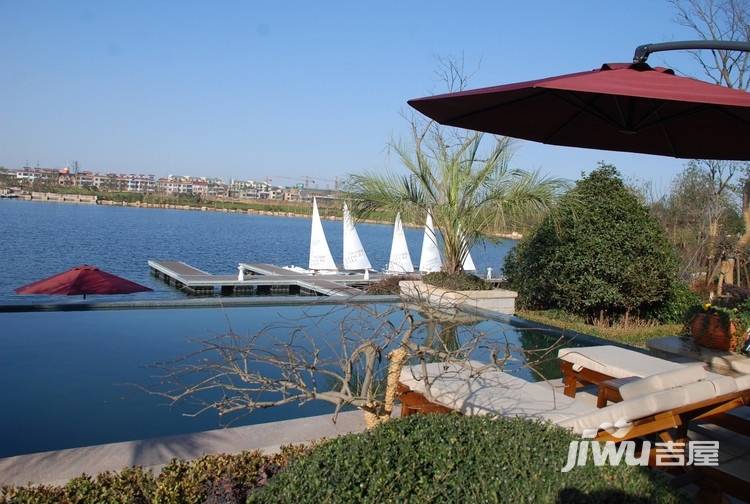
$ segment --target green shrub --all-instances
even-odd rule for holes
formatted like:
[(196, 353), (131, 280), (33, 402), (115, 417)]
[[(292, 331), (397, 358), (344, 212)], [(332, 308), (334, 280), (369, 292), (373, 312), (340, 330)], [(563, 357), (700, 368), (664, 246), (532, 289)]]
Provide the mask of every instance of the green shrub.
[(377, 282), (369, 284), (367, 288), (367, 293), (375, 295), (385, 295), (398, 294), (400, 293), (399, 282), (407, 280), (415, 280), (419, 278), (415, 275), (390, 275)]
[(434, 272), (423, 275), (422, 279), (425, 283), (452, 291), (463, 291), (486, 290), (490, 290), (492, 285), (475, 275), (463, 272), (456, 273), (438, 272)]
[(571, 440), (578, 439), (567, 431), (549, 424), (514, 418), (465, 417), (457, 415), (415, 415), (390, 421), (368, 432), (337, 438), (324, 443), (277, 475), (263, 488), (250, 493), (248, 503), (457, 502), (680, 502), (683, 496), (673, 492), (659, 474), (642, 467), (614, 466), (595, 467), (591, 464), (562, 473)]
[(648, 318), (658, 321), (665, 324), (675, 324), (683, 322), (690, 309), (701, 302), (700, 296), (692, 291), (688, 285), (680, 281), (676, 281), (663, 303), (653, 306), (651, 310), (646, 314)]
[(625, 185), (614, 167), (603, 165), (581, 180), (561, 200), (557, 209), (542, 222), (536, 230), (524, 238), (506, 258), (504, 272), (513, 288), (519, 292), (519, 306), (532, 309), (547, 309), (558, 308), (584, 316), (588, 319), (615, 320), (623, 316), (648, 316), (668, 301), (677, 287), (677, 261), (675, 253), (658, 221), (651, 216), (649, 211)]
[(257, 451), (240, 453), (235, 455), (208, 455), (192, 461), (174, 460), (165, 466), (160, 474), (156, 477), (150, 472), (138, 467), (129, 468), (119, 472), (106, 472), (94, 477), (83, 475), (73, 479), (64, 486), (41, 485), (21, 487), (5, 486), (0, 489), (0, 503), (27, 504), (44, 504), (125, 503), (136, 504), (159, 503), (217, 503), (227, 504), (244, 502), (249, 491), (264, 484), (292, 460), (310, 450), (303, 447), (283, 447), (281, 453), (274, 455), (264, 455)]

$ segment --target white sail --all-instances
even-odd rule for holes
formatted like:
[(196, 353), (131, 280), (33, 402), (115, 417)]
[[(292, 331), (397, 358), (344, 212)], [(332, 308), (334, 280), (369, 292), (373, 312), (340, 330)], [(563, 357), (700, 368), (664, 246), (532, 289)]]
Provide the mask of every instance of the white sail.
[(431, 214), (428, 212), (425, 223), (424, 233), (420, 260), (419, 271), (424, 272), (433, 272), (440, 271), (442, 267), (442, 262), (433, 223)]
[(372, 268), (368, 258), (362, 245), (346, 203), (344, 203), (343, 212), (343, 265), (345, 270), (367, 270)]
[(467, 251), (467, 253), (463, 261), (463, 270), (466, 271), (476, 271), (476, 268), (471, 255), (470, 251)]
[(337, 269), (329, 248), (324, 232), (320, 218), (316, 200), (314, 197), (313, 202), (313, 209), (311, 235), (309, 257), (309, 269), (314, 270), (335, 270)]
[(467, 247), (466, 241), (461, 232), (459, 227), (459, 232), (461, 236), (461, 240), (464, 248), (467, 248), (466, 255), (463, 260), (462, 267), (464, 271), (477, 271), (470, 252), (470, 248)]
[(394, 225), (393, 236), (390, 254), (389, 262), (386, 269), (388, 272), (401, 273), (410, 273), (414, 271), (414, 268), (408, 248), (402, 223), (400, 213), (396, 217)]

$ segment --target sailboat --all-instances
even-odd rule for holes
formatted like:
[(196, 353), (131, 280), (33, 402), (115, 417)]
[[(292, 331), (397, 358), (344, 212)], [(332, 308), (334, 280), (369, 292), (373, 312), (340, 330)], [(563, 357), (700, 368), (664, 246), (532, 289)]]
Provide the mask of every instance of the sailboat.
[(442, 262), (433, 223), (432, 217), (429, 211), (426, 218), (420, 260), (419, 271), (424, 273), (441, 271), (442, 266)]
[(410, 273), (414, 271), (414, 268), (408, 248), (402, 223), (400, 213), (398, 213), (395, 220), (394, 225), (393, 236), (389, 260), (386, 270), (389, 273)]
[(468, 249), (462, 265), (464, 271), (476, 271), (476, 268), (469, 250)]
[(308, 270), (319, 271), (336, 271), (337, 269), (325, 236), (317, 205), (316, 198), (313, 198), (313, 206), (309, 260)]
[(466, 255), (463, 260), (462, 267), (464, 271), (477, 271), (471, 255), (469, 246), (468, 248), (464, 237), (459, 228), (459, 232), (461, 236), (462, 246), (467, 249), (466, 251)]
[(366, 280), (369, 276), (369, 271), (372, 267), (360, 240), (347, 205), (344, 202), (343, 211), (343, 268), (346, 270), (364, 270)]
[(352, 216), (349, 212), (349, 208), (344, 202), (344, 270), (365, 270), (365, 279), (369, 279), (369, 271), (373, 268), (367, 256), (357, 233)]

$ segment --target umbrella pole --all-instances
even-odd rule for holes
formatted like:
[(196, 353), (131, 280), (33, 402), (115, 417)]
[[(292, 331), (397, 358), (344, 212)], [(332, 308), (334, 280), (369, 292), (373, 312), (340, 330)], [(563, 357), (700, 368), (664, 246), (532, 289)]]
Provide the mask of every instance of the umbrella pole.
[(637, 47), (634, 54), (633, 63), (646, 63), (648, 56), (655, 52), (678, 50), (698, 50), (702, 49), (711, 50), (728, 50), (750, 52), (750, 43), (746, 42), (717, 40), (696, 40), (692, 41), (682, 41), (659, 43), (645, 44)]

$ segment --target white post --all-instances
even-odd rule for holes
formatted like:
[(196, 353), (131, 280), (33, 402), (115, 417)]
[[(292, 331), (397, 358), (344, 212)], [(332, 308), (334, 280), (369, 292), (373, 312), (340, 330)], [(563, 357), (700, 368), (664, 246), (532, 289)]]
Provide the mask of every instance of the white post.
[(244, 275), (244, 268), (243, 270), (242, 266), (238, 266), (238, 281), (243, 281), (245, 280)]
[(369, 269), (365, 269), (364, 272), (364, 279), (365, 281), (369, 281)]
[(490, 267), (487, 268), (487, 273), (486, 278), (487, 280), (491, 280), (492, 276), (492, 268)]

